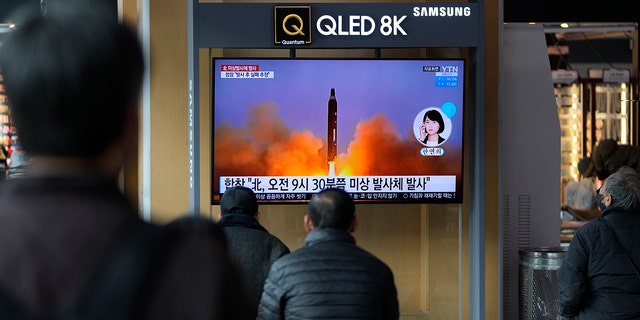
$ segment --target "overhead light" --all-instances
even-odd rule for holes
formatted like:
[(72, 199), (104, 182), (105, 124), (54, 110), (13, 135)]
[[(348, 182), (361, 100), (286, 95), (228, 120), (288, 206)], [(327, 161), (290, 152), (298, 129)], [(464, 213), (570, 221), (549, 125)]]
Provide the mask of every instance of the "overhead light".
[(600, 23), (578, 23), (574, 22), (570, 23), (565, 22), (561, 23), (544, 23), (543, 25), (545, 33), (588, 33), (603, 32), (601, 33), (610, 32), (632, 32), (638, 30), (638, 26), (637, 23), (624, 23), (620, 22)]

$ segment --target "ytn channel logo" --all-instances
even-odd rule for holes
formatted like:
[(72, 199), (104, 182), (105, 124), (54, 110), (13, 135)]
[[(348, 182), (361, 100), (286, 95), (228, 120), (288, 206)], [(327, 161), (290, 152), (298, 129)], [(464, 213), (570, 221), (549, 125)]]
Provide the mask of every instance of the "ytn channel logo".
[(275, 44), (290, 45), (300, 45), (311, 44), (311, 6), (274, 6), (274, 26)]
[(457, 75), (459, 71), (459, 67), (457, 66), (444, 66), (435, 65), (431, 65), (427, 66), (422, 66), (423, 72), (431, 72), (442, 73), (455, 74)]

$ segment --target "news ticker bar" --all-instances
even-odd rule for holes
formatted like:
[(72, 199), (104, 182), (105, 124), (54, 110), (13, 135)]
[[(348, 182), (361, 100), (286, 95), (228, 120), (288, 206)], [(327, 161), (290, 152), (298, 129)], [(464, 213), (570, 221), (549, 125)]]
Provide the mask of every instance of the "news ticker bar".
[[(399, 200), (403, 202), (415, 202), (426, 203), (430, 202), (437, 203), (454, 203), (456, 198), (456, 192), (359, 192), (357, 193), (350, 193), (352, 199), (366, 201), (388, 201), (393, 202)], [(315, 193), (311, 192), (306, 193), (256, 193), (256, 197), (258, 201), (272, 201), (276, 202), (283, 201), (306, 201), (311, 200)]]
[(369, 192), (378, 193), (396, 193), (400, 192), (415, 193), (456, 193), (456, 175), (436, 175), (434, 176), (220, 176), (220, 194), (224, 193), (228, 187), (243, 186), (251, 189), (258, 193), (282, 194), (291, 193), (315, 193), (327, 188), (334, 187), (343, 189), (350, 193), (365, 193)]

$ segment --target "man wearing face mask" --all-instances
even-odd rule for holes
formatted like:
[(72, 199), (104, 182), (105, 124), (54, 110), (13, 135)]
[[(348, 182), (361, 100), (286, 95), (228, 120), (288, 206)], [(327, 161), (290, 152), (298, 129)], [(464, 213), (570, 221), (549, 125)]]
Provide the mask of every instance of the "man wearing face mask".
[(640, 232), (640, 173), (632, 168), (625, 166), (607, 177), (599, 191), (602, 211), (598, 218), (586, 224), (577, 231), (572, 239), (566, 256), (558, 272), (559, 296), (560, 314), (566, 319), (640, 319), (640, 275), (638, 267), (640, 266), (640, 244), (637, 240), (637, 236)]

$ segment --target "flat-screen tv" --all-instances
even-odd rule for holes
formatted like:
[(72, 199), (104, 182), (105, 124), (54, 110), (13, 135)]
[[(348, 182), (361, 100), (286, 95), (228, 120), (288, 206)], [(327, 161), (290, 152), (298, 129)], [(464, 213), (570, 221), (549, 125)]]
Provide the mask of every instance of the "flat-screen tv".
[(328, 187), (344, 188), (358, 203), (462, 203), (465, 64), (464, 59), (338, 59), (280, 58), (249, 59), (214, 58), (212, 74), (212, 204), (218, 204), (221, 196), (227, 188), (240, 185), (254, 189), (260, 203), (285, 203), (306, 202), (316, 193)]

